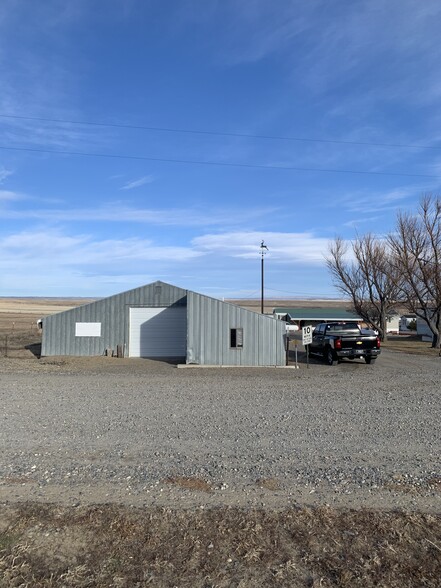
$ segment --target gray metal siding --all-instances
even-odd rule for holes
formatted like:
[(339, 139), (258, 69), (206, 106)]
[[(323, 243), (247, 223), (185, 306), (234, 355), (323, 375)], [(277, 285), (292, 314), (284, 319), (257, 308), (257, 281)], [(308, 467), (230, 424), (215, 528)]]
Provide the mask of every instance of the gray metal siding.
[[(239, 366), (256, 365), (264, 366), (285, 365), (286, 360), (285, 341), (285, 323), (281, 321), (211, 298), (189, 291), (187, 295), (188, 335), (187, 363), (193, 363), (201, 365), (235, 365)], [(244, 345), (242, 349), (230, 349), (230, 328), (243, 328)]]
[[(107, 347), (116, 350), (117, 345), (125, 345), (127, 350), (129, 338), (129, 308), (136, 306), (166, 306), (177, 305), (186, 306), (186, 290), (161, 282), (156, 282), (60, 313), (43, 318), (42, 351), (42, 356), (65, 355), (85, 356), (98, 355), (103, 355)], [(75, 326), (76, 322), (101, 322), (101, 337), (75, 337)]]
[[(103, 355), (107, 348), (116, 350), (117, 345), (122, 345), (128, 352), (129, 334), (129, 313), (131, 307), (154, 307), (187, 306), (187, 362), (203, 365), (216, 365), (259, 366), (285, 365), (285, 323), (224, 302), (161, 282), (156, 282), (54, 315), (43, 318), (42, 356), (65, 355), (88, 356)], [(101, 322), (101, 335), (97, 337), (75, 337), (75, 326), (76, 322)], [(230, 328), (242, 328), (244, 345), (242, 349), (230, 349)]]

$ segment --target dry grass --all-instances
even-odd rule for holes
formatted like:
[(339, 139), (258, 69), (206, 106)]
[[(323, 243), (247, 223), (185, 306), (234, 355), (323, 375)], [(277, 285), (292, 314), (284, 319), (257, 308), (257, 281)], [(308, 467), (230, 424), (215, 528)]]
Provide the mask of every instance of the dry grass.
[(12, 358), (20, 358), (24, 359), (28, 358), (39, 357), (41, 350), (41, 331), (36, 328), (23, 331), (21, 330), (5, 333), (0, 331), (0, 356)]
[(32, 298), (0, 298), (0, 332), (26, 331), (35, 327), (37, 320), (45, 316), (66, 310), (92, 301), (94, 299)]
[(415, 335), (407, 336), (397, 335), (399, 336), (389, 336), (387, 341), (382, 343), (382, 345), (385, 349), (417, 355), (438, 356), (440, 352), (440, 350), (431, 347), (431, 343), (421, 341), (421, 338)]
[(8, 523), (0, 534), (0, 587), (25, 586), (36, 588), (143, 587), (147, 586), (191, 588), (324, 587), (358, 588), (385, 587), (438, 587), (441, 576), (441, 516), (416, 513), (337, 510), (328, 508), (275, 511), (228, 509), (213, 509), (193, 511), (177, 511), (166, 509), (134, 509), (108, 505), (73, 509), (48, 505), (27, 504), (16, 507), (2, 507), (1, 518)]
[(73, 299), (31, 298), (0, 298), (0, 356), (6, 356), (16, 358), (32, 357), (39, 354), (41, 339), (41, 332), (37, 325), (37, 320), (45, 316), (66, 310), (93, 300), (91, 299)]

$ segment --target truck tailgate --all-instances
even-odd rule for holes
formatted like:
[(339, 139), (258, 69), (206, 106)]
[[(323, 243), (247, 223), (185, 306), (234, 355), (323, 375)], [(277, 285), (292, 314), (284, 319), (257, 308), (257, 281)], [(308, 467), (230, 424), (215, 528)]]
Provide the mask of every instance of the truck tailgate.
[(355, 349), (353, 350), (362, 349), (372, 349), (376, 347), (377, 340), (375, 336), (370, 337), (362, 336), (364, 337), (358, 336), (347, 336), (342, 338), (342, 349)]

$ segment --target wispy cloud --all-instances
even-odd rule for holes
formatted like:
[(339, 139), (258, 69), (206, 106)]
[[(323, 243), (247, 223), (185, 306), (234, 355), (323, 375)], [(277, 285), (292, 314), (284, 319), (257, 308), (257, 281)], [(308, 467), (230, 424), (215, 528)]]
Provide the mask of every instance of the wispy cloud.
[[(3, 294), (44, 295), (51, 293), (56, 296), (89, 295), (98, 296), (103, 292), (112, 293), (155, 280), (181, 266), (201, 257), (204, 253), (192, 247), (178, 246), (162, 246), (149, 239), (136, 238), (122, 239), (99, 239), (89, 234), (67, 234), (57, 230), (29, 230), (0, 237), (0, 271), (2, 275)], [(45, 280), (40, 279), (43, 271)]]
[(350, 193), (334, 199), (333, 206), (350, 213), (358, 213), (363, 216), (358, 218), (358, 222), (363, 220), (366, 215), (371, 215), (377, 213), (393, 212), (406, 205), (410, 199), (414, 202), (424, 190), (420, 188), (410, 187), (401, 187), (386, 191), (377, 191), (355, 190)]
[(259, 246), (263, 238), (269, 248), (268, 255), (273, 261), (287, 263), (306, 263), (322, 264), (328, 245), (328, 239), (316, 236), (310, 232), (299, 233), (255, 232), (230, 232), (219, 234), (209, 234), (194, 238), (192, 244), (200, 250), (209, 253), (223, 254), (231, 257), (248, 259), (257, 258), (260, 254)]
[(244, 223), (243, 219), (247, 220), (263, 218), (277, 210), (277, 208), (269, 207), (256, 208), (252, 210), (246, 209), (212, 209), (203, 211), (189, 208), (183, 209), (178, 208), (164, 209), (148, 209), (124, 206), (118, 201), (103, 208), (65, 209), (34, 208), (4, 210), (2, 214), (4, 218), (15, 219), (29, 219), (55, 222), (74, 221), (87, 222), (128, 222), (170, 226), (197, 227), (227, 225), (239, 225)]
[(14, 172), (3, 167), (1, 167), (0, 170), (0, 184), (2, 184), (3, 183), (5, 179), (12, 175)]
[[(81, 56), (70, 44), (71, 26), (76, 24), (87, 15), (85, 0), (67, 3), (60, 0), (49, 0), (45, 2), (2, 2), (0, 17), (0, 57), (3, 62), (13, 63), (13, 67), (2, 67), (0, 71), (0, 85), (2, 89), (0, 97), (0, 121), (3, 145), (14, 146), (43, 146), (47, 148), (71, 148), (81, 143), (83, 149), (97, 142), (98, 134), (94, 128), (59, 122), (51, 122), (43, 119), (81, 120), (77, 101), (79, 84), (76, 68), (81, 64)], [(109, 138), (105, 129), (100, 129), (100, 146)]]
[(203, 255), (203, 251), (197, 251), (193, 247), (163, 246), (156, 245), (152, 240), (139, 238), (99, 240), (90, 235), (67, 235), (58, 230), (29, 231), (9, 235), (0, 239), (0, 267), (5, 269), (16, 267), (18, 272), (25, 267), (29, 268), (38, 261), (38, 265), (45, 263), (67, 267), (86, 267), (98, 264), (109, 268), (123, 265), (129, 262), (148, 262), (172, 260), (186, 261)]
[(310, 11), (305, 3), (303, 12), (299, 12), (296, 7), (289, 3), (279, 6), (276, 11), (270, 4), (257, 0), (239, 4), (230, 1), (223, 4), (225, 15), (229, 25), (226, 29), (228, 31), (223, 48), (223, 59), (230, 64), (258, 61), (273, 53), (289, 48), (290, 42), (308, 29), (308, 15)]
[[(0, 239), (0, 269), (6, 285), (10, 279), (16, 292), (28, 293), (32, 295), (99, 295), (103, 292), (113, 293), (160, 279), (218, 296), (255, 295), (256, 269), (260, 254), (259, 247), (262, 237), (269, 246), (268, 259), (274, 271), (283, 272), (293, 263), (322, 269), (328, 241), (309, 233), (262, 233), (252, 232), (242, 233), (206, 234), (194, 239), (187, 245), (178, 246), (162, 245), (154, 240), (136, 237), (125, 239), (100, 239), (93, 235), (52, 229), (38, 229), (12, 233)], [(44, 267), (44, 284), (39, 278)], [(210, 274), (216, 266), (215, 277)]]
[(311, 3), (304, 3), (301, 10), (292, 3), (279, 3), (276, 10), (267, 2), (260, 0), (250, 0), (238, 4), (235, 0), (222, 0), (222, 2), (204, 3), (196, 8), (194, 4), (188, 3), (178, 8), (173, 26), (184, 28), (195, 24), (200, 27), (207, 29), (211, 26), (213, 30), (209, 36), (217, 61), (224, 65), (233, 65), (256, 62), (272, 54), (288, 48), (291, 40), (309, 28), (308, 17), (311, 13)]
[(152, 183), (154, 181), (154, 177), (152, 175), (148, 175), (140, 178), (136, 180), (130, 181), (120, 188), (122, 190), (129, 190), (140, 187), (144, 185)]
[[(362, 190), (356, 190), (351, 193), (334, 199), (333, 206), (341, 210), (341, 215), (342, 219), (347, 219), (348, 214), (353, 217), (341, 223), (341, 226), (353, 229), (357, 232), (364, 231), (366, 226), (371, 227), (368, 232), (373, 232), (379, 237), (393, 228), (398, 211), (414, 207), (419, 198), (426, 190), (421, 186), (416, 188), (410, 187), (402, 187), (383, 192)], [(388, 222), (384, 223), (387, 218)]]
[[(300, 8), (297, 2), (280, 2), (276, 10), (267, 2), (260, 0), (250, 0), (239, 4), (234, 0), (224, 0), (216, 3), (208, 3), (202, 8), (191, 3), (177, 10), (176, 18), (182, 29), (193, 23), (201, 27), (213, 27), (212, 47), (218, 58), (231, 65), (260, 61), (276, 53), (283, 54), (288, 68), (294, 65), (294, 73), (302, 72), (310, 82), (324, 88), (342, 83), (343, 74), (347, 77), (357, 76), (386, 56), (396, 66), (391, 77), (396, 81), (397, 75), (405, 81), (405, 74), (421, 73), (411, 69), (416, 61), (423, 57), (427, 67), (436, 66), (441, 48), (433, 43), (433, 34), (438, 28), (441, 9), (438, 0), (426, 0), (422, 3), (414, 0), (371, 0), (367, 2), (335, 2), (331, 4), (326, 0), (303, 3)], [(432, 80), (433, 87), (439, 87), (438, 77)], [(399, 30), (399, 35), (390, 33)], [(390, 83), (388, 91), (393, 90)], [(296, 84), (300, 81), (296, 75)]]
[[(278, 69), (273, 78), (283, 82), (285, 91), (268, 102), (256, 118), (257, 132), (265, 134), (274, 120), (284, 129), (289, 120), (297, 121), (298, 114), (293, 111), (294, 96), (302, 96), (298, 105), (300, 113), (312, 107), (321, 132), (316, 132), (313, 121), (304, 130), (285, 134), (335, 138), (351, 141), (431, 145), (435, 140), (437, 108), (429, 115), (418, 114), (414, 108), (438, 104), (441, 93), (441, 45), (436, 42), (441, 14), (440, 0), (420, 2), (413, 0), (378, 0), (331, 3), (327, 0), (319, 0), (299, 5), (295, 2), (279, 2), (276, 10), (265, 1), (253, 0), (239, 4), (233, 0), (224, 0), (197, 10), (192, 2), (181, 9), (182, 28), (193, 26), (211, 31), (203, 41), (211, 44), (209, 53), (217, 65), (248, 68), (249, 64), (258, 62), (264, 76), (271, 63)], [(261, 161), (309, 167), (327, 167), (347, 170), (414, 173), (426, 174), (424, 166), (433, 158), (430, 152), (396, 148), (315, 144), (272, 143), (272, 154), (256, 149), (256, 142), (248, 142), (232, 159)], [(232, 150), (228, 144), (224, 151), (231, 156)]]
[[(315, 13), (314, 26), (320, 26), (320, 34), (305, 46), (310, 48), (303, 63), (309, 82), (328, 92), (333, 86), (351, 83), (354, 79), (368, 90), (372, 89), (368, 81), (372, 82), (371, 74), (376, 75), (375, 93), (379, 101), (387, 95), (406, 101), (410, 97), (402, 92), (405, 87), (410, 91), (413, 100), (415, 93), (425, 94), (428, 88), (438, 86), (439, 76), (433, 76), (434, 72), (440, 70), (440, 47), (434, 45), (433, 39), (438, 27), (441, 7), (437, 0), (428, 0), (423, 3), (417, 3), (413, 0), (371, 0), (371, 2), (334, 4), (333, 18), (329, 18), (329, 12)], [(412, 83), (416, 75), (420, 80), (423, 75), (429, 85), (417, 87)], [(385, 61), (390, 65), (386, 68), (377, 67)], [(391, 31), (400, 32), (392, 35)]]
[(24, 196), (17, 192), (4, 190), (0, 190), (0, 202), (13, 201), (23, 200)]

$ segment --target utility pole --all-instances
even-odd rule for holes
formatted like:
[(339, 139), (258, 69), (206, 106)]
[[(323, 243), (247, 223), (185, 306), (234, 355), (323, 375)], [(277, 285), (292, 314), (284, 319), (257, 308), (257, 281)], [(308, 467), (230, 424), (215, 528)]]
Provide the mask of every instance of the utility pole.
[(264, 244), (264, 240), (263, 239), (260, 246), (261, 254), (261, 314), (264, 314), (264, 256), (268, 250), (268, 247)]

